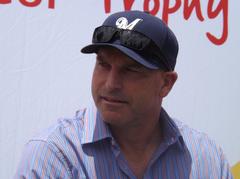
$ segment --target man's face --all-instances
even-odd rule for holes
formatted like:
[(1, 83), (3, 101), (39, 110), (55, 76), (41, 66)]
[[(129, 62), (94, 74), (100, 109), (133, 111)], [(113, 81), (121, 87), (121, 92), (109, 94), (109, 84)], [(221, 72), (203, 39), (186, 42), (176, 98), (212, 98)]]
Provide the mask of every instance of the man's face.
[(152, 118), (157, 118), (154, 120), (158, 120), (163, 95), (162, 90), (164, 78), (163, 79), (164, 73), (159, 70), (151, 70), (136, 62), (116, 49), (104, 47), (98, 51), (95, 67), (92, 80), (92, 92), (93, 98), (98, 109), (102, 115), (104, 121), (114, 126), (137, 125), (145, 123)]

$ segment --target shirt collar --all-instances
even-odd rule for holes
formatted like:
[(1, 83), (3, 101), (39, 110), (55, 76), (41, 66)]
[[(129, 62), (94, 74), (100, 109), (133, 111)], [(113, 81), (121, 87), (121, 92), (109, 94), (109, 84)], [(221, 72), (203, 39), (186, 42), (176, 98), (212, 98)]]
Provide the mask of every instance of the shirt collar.
[(85, 115), (85, 116), (83, 120), (83, 130), (81, 139), (81, 144), (88, 144), (103, 140), (108, 138), (112, 138), (112, 136), (110, 130), (108, 126), (103, 120), (101, 115), (99, 111), (98, 112), (95, 106), (94, 106), (90, 108)]
[(173, 119), (169, 116), (167, 112), (162, 108), (161, 110), (160, 117), (161, 122), (160, 125), (162, 125), (163, 141), (164, 142), (168, 145), (176, 144), (179, 148), (183, 150), (185, 145), (183, 138), (181, 134), (178, 126)]

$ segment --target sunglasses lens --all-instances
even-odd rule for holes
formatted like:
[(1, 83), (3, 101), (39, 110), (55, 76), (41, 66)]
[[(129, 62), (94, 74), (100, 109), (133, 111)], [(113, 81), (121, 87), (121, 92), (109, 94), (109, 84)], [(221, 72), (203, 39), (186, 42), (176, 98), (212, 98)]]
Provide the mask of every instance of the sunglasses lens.
[(120, 37), (121, 43), (125, 46), (126, 46), (135, 50), (142, 50), (147, 46), (150, 44), (150, 39), (148, 39), (148, 38), (144, 36), (139, 33), (126, 30), (120, 32)]
[(150, 44), (150, 39), (144, 36), (139, 33), (133, 31), (127, 30), (121, 30), (111, 27), (102, 26), (97, 28), (96, 28), (93, 35), (93, 40), (92, 38), (93, 43), (105, 43), (111, 41), (113, 37), (114, 37), (116, 33), (117, 32), (118, 32), (118, 36), (115, 37), (120, 37), (121, 44), (129, 48), (136, 50), (142, 50)]
[(112, 27), (106, 27), (103, 26), (96, 28), (93, 35), (93, 40), (92, 38), (93, 43), (97, 43), (101, 42), (99, 43), (109, 42), (112, 38), (115, 33), (116, 33), (116, 29)]

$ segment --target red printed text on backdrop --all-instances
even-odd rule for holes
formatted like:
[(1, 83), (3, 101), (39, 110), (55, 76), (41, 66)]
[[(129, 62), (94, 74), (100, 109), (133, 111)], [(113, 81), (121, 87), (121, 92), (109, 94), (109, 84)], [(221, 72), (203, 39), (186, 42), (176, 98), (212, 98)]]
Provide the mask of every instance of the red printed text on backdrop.
[[(170, 4), (170, 0), (144, 0), (143, 5), (143, 11), (148, 11), (152, 14), (156, 16), (159, 11), (162, 2), (162, 18), (167, 24), (170, 15), (175, 13), (183, 6), (183, 19), (188, 20), (191, 16), (194, 10), (198, 20), (202, 22), (206, 20), (211, 19), (222, 18), (222, 27), (220, 27), (222, 31), (220, 38), (209, 32), (206, 32), (206, 36), (213, 44), (217, 45), (221, 45), (225, 43), (228, 37), (228, 0), (217, 0), (217, 2), (214, 0), (208, 0), (207, 10), (203, 9), (201, 5), (201, 0), (172, 0), (175, 2)], [(41, 4), (42, 0), (32, 0), (31, 2), (28, 0), (18, 0), (21, 4), (27, 7), (35, 7)], [(133, 0), (123, 0), (123, 5), (125, 10), (131, 10), (132, 6), (137, 1)], [(105, 13), (111, 13), (111, 0), (104, 0)], [(48, 0), (48, 8), (53, 9), (55, 8), (55, 0)], [(0, 0), (0, 4), (8, 4), (12, 3), (12, 0)], [(206, 17), (203, 16), (203, 11), (206, 10)]]
[[(25, 6), (30, 7), (35, 7), (39, 5), (40, 5), (42, 0), (34, 0), (30, 2), (27, 0), (19, 0), (20, 3)], [(48, 8), (53, 9), (54, 9), (55, 5), (55, 0), (48, 0)], [(8, 4), (12, 3), (12, 0), (0, 0), (0, 4)]]
[[(213, 19), (218, 18), (221, 13), (222, 15), (222, 32), (220, 37), (217, 37), (209, 32), (206, 33), (207, 38), (214, 44), (217, 45), (222, 45), (227, 40), (228, 34), (228, 0), (217, 0), (217, 5), (214, 9), (214, 6), (216, 4), (215, 0), (208, 0), (208, 5), (206, 10), (207, 12), (207, 17), (203, 17), (203, 10), (204, 10), (201, 5), (201, 0), (174, 0), (175, 2), (173, 6), (170, 5), (170, 0), (144, 0), (143, 5), (143, 10), (145, 11), (149, 11), (152, 15), (156, 15), (159, 11), (161, 3), (162, 2), (163, 9), (162, 12), (162, 18), (167, 24), (170, 15), (177, 12), (180, 8), (182, 5), (183, 7), (183, 19), (188, 20), (192, 14), (195, 9), (196, 15), (198, 20), (202, 22), (206, 20), (207, 18), (209, 19)], [(125, 10), (131, 10), (132, 7), (135, 2), (135, 0), (124, 0), (123, 5)], [(104, 0), (104, 5), (106, 14), (111, 12), (111, 0)], [(154, 5), (153, 6), (150, 10), (150, 6)]]

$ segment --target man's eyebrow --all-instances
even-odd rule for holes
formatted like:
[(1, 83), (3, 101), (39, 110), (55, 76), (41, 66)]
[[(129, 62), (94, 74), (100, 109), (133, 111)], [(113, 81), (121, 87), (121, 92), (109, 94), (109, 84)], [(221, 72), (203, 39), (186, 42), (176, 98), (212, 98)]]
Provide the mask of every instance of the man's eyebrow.
[(131, 64), (127, 64), (126, 67), (129, 68), (145, 68), (142, 64), (138, 63), (129, 63)]

